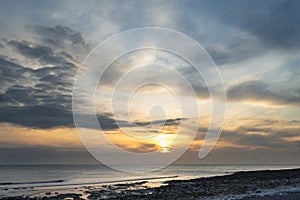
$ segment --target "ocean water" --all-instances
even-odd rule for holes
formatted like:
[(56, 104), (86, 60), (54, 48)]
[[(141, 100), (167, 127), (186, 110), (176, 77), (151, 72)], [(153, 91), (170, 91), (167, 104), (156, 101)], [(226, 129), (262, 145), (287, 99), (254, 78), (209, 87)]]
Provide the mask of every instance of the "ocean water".
[(171, 165), (158, 171), (140, 174), (131, 174), (117, 171), (102, 165), (0, 165), (0, 197), (6, 196), (29, 195), (39, 194), (51, 189), (54, 191), (65, 189), (73, 189), (82, 186), (93, 185), (110, 184), (118, 182), (130, 182), (146, 180), (155, 185), (159, 185), (164, 181), (172, 179), (188, 179), (202, 177), (217, 176), (224, 175), (239, 171), (273, 170), (278, 169), (300, 168), (300, 165)]

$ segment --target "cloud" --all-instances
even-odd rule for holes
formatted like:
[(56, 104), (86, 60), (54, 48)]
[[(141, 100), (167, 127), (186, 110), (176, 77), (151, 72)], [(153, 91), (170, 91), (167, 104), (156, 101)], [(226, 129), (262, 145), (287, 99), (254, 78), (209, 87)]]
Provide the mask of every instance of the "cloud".
[[(39, 41), (27, 41), (16, 39), (13, 40), (5, 39), (6, 45), (14, 50), (12, 55), (8, 51), (4, 51), (9, 54), (0, 56), (0, 84), (0, 106), (1, 114), (0, 121), (11, 123), (34, 128), (46, 129), (60, 126), (73, 127), (74, 125), (71, 109), (73, 84), (77, 69), (77, 64), (74, 58), (79, 56), (67, 46), (73, 46), (78, 50), (87, 47), (80, 33), (76, 32), (69, 28), (59, 26), (55, 27), (35, 26), (27, 26), (30, 31), (44, 34), (43, 38)], [(53, 43), (51, 44), (44, 41), (45, 38), (58, 39), (57, 42), (61, 44), (58, 49)], [(35, 64), (35, 67), (31, 67), (30, 64)]]
[[(9, 44), (17, 48), (17, 52), (31, 59), (40, 59), (41, 63), (56, 64), (57, 66), (48, 67), (42, 66), (36, 69), (29, 68), (19, 64), (18, 60), (12, 60), (4, 56), (0, 57), (1, 82), (0, 105), (1, 116), (0, 121), (34, 128), (47, 129), (61, 126), (70, 127), (74, 127), (71, 105), (72, 101), (72, 91), (74, 78), (77, 70), (77, 66), (68, 62), (61, 57), (58, 57), (50, 47), (34, 46), (27, 42), (10, 41)], [(103, 113), (97, 116), (99, 122), (103, 130), (114, 130), (119, 128), (118, 124), (124, 127), (128, 127), (154, 125), (162, 125), (169, 126), (178, 125), (181, 119), (166, 119), (166, 121), (160, 120), (149, 122), (140, 121), (130, 122), (114, 119), (111, 114)], [(95, 127), (89, 127), (87, 123), (85, 128), (97, 128)]]
[(141, 126), (156, 125), (160, 125), (169, 126), (178, 125), (181, 123), (179, 122), (186, 119), (182, 118), (176, 118), (174, 119), (159, 120), (155, 120), (150, 122), (144, 122), (138, 121), (134, 122), (136, 125)]
[(4, 91), (9, 87), (12, 85), (14, 85), (19, 79), (24, 78), (22, 73), (19, 73), (24, 67), (11, 61), (7, 60), (4, 56), (0, 56), (0, 91)]
[[(29, 101), (35, 105), (25, 106), (24, 105), (18, 106), (10, 106), (0, 107), (1, 116), (0, 117), (0, 122), (11, 123), (23, 126), (40, 129), (49, 129), (57, 127), (75, 127), (72, 110), (67, 106), (61, 106), (59, 100), (57, 103), (52, 101), (53, 104), (38, 104), (31, 99), (26, 96), (23, 98), (23, 102)], [(134, 122), (130, 122), (113, 118), (112, 114), (108, 113), (97, 114), (97, 117), (99, 124), (104, 131), (111, 130), (115, 130), (120, 128), (118, 127), (130, 127), (128, 128), (139, 126), (158, 126), (156, 125), (165, 126), (174, 126), (178, 125), (182, 119), (178, 118), (174, 119), (159, 120), (155, 120), (151, 122), (144, 122), (138, 121)], [(91, 129), (98, 128), (94, 126), (88, 122), (77, 124), (77, 126)], [(81, 120), (89, 119), (89, 115), (83, 114), (81, 116)], [(4, 95), (0, 95), (0, 102), (8, 100)], [(24, 91), (20, 91), (22, 92), (27, 93)], [(11, 102), (15, 101), (9, 100)]]
[[(186, 120), (183, 118), (178, 118), (161, 120), (145, 121), (135, 121), (131, 122), (123, 120), (114, 119), (112, 114), (110, 113), (103, 113), (99, 115), (98, 116), (98, 120), (100, 125), (103, 130), (113, 130), (121, 128), (133, 128), (137, 127), (150, 128), (150, 129), (157, 126), (160, 127), (167, 127), (178, 126), (182, 120)], [(145, 133), (151, 132), (155, 132), (157, 131), (152, 131), (147, 129), (146, 131), (145, 129)]]
[(276, 1), (271, 0), (262, 2), (256, 1), (238, 1), (235, 0), (230, 2), (214, 1), (208, 4), (208, 10), (215, 10), (212, 13), (212, 17), (217, 18), (219, 21), (238, 28), (242, 31), (247, 32), (258, 38), (263, 43), (271, 47), (276, 47), (282, 49), (290, 50), (294, 48), (299, 48), (300, 40), (300, 28), (298, 24), (300, 17), (299, 13), (300, 5), (299, 1), (295, 0), (288, 1), (274, 0)]
[(287, 105), (298, 106), (300, 103), (300, 95), (299, 91), (288, 91), (289, 93), (282, 91), (277, 91), (273, 90), (267, 82), (265, 82), (257, 80), (258, 81), (249, 81), (245, 82), (229, 87), (227, 91), (227, 99), (230, 101), (241, 101), (259, 103), (266, 103), (272, 105)]
[[(162, 88), (159, 84), (163, 84), (169, 87), (179, 95), (192, 97), (195, 94), (199, 98), (206, 99), (210, 97), (208, 89), (206, 86), (205, 80), (192, 65), (176, 55), (166, 51), (150, 49), (143, 49), (145, 50), (134, 51), (122, 56), (110, 64), (105, 70), (99, 82), (100, 89), (110, 89), (114, 88), (120, 79), (124, 82), (117, 86), (124, 91), (128, 91), (128, 88), (133, 88), (146, 82), (150, 82), (147, 84), (140, 88), (139, 91), (151, 93), (159, 92)], [(192, 87), (193, 91), (188, 88), (189, 84)], [(147, 66), (145, 67), (137, 68), (139, 66)], [(130, 78), (134, 75), (134, 79)], [(166, 73), (168, 77), (166, 80)], [(153, 83), (155, 84), (148, 84)]]
[(240, 63), (249, 59), (259, 57), (271, 51), (284, 50), (284, 53), (291, 53), (290, 51), (299, 50), (300, 38), (300, 29), (298, 25), (300, 18), (298, 12), (300, 5), (299, 1), (284, 1), (278, 0), (272, 1), (268, 0), (263, 2), (253, 1), (241, 1), (235, 0), (228, 2), (224, 2), (219, 0), (215, 1), (200, 1), (188, 0), (190, 1), (178, 2), (174, 4), (173, 8), (177, 14), (175, 29), (183, 32), (195, 39), (204, 47), (215, 61), (217, 65), (230, 65), (236, 63)]
[(5, 50), (0, 53), (8, 57), (17, 59), (19, 63), (33, 68), (41, 67), (45, 65), (56, 66), (73, 65), (77, 65), (82, 62), (83, 58), (90, 52), (90, 48), (82, 36), (81, 33), (70, 28), (65, 26), (60, 26), (50, 27), (38, 25), (26, 25), (23, 31), (23, 35), (8, 35), (2, 38), (5, 46)]
[[(61, 49), (65, 50), (61, 53), (62, 56), (67, 57), (71, 59), (75, 59), (73, 57), (74, 55), (79, 63), (80, 63), (90, 50), (89, 46), (86, 42), (81, 33), (70, 28), (65, 26), (60, 26), (50, 27), (38, 25), (27, 25), (26, 30), (33, 34), (38, 36), (38, 40), (44, 45), (48, 46), (57, 50), (57, 49)], [(72, 56), (69, 54), (65, 52), (67, 51), (71, 52)]]
[[(268, 129), (266, 132), (263, 130), (255, 130), (255, 132), (248, 130), (244, 127), (239, 127), (238, 129), (231, 131), (223, 131), (220, 140), (225, 142), (229, 142), (231, 145), (236, 146), (243, 147), (248, 149), (267, 148), (274, 149), (272, 148), (279, 149), (289, 148), (297, 149), (300, 144), (300, 140), (294, 138), (298, 136), (298, 128), (287, 128), (283, 130), (277, 129), (273, 129), (271, 133)], [(286, 139), (290, 138), (290, 140)]]
[(66, 105), (71, 103), (71, 96), (73, 79), (75, 72), (74, 65), (65, 66), (61, 67), (48, 67), (40, 68), (35, 70), (15, 63), (5, 59), (1, 58), (0, 59), (1, 80), (0, 78), (1, 85), (0, 88), (2, 99), (0, 106), (15, 105), (21, 105), (49, 104)]
[(226, 65), (228, 68), (231, 64), (240, 63), (248, 59), (254, 58), (261, 55), (265, 53), (267, 49), (259, 42), (257, 38), (252, 36), (249, 34), (235, 30), (233, 31), (233, 35), (221, 42), (210, 44), (205, 46), (205, 48), (214, 61), (218, 66), (222, 66)]
[(121, 148), (131, 152), (138, 153), (145, 153), (155, 151), (157, 151), (158, 147), (156, 144), (146, 143), (142, 143), (140, 144), (135, 146), (133, 145), (126, 145), (122, 144), (124, 145), (119, 144), (118, 146), (122, 147)]
[(2, 122), (12, 123), (34, 128), (40, 128), (44, 129), (56, 127), (61, 126), (73, 126), (73, 120), (72, 113), (68, 110), (58, 105), (40, 105), (36, 106), (11, 106), (1, 107), (0, 110), (1, 113), (0, 120)]
[(69, 55), (66, 53), (64, 53), (60, 55), (55, 54), (52, 49), (48, 47), (39, 45), (33, 45), (27, 42), (21, 41), (23, 42), (12, 40), (8, 42), (8, 45), (12, 47), (15, 51), (22, 55), (26, 58), (30, 58), (38, 61), (40, 64), (45, 65), (49, 64), (56, 65), (67, 63), (69, 63), (61, 56)]
[(38, 25), (28, 25), (27, 28), (30, 31), (38, 34), (44, 38), (44, 42), (49, 43), (47, 44), (62, 46), (66, 41), (70, 41), (72, 46), (73, 45), (85, 45), (85, 42), (80, 32), (77, 32), (68, 27), (58, 26), (53, 27), (49, 27)]
[[(222, 133), (217, 144), (215, 148), (220, 149), (224, 149), (230, 147), (252, 150), (259, 149), (280, 150), (284, 151), (288, 150), (292, 150), (299, 151), (300, 140), (299, 135), (299, 129), (300, 125), (299, 121), (295, 120), (290, 120), (279, 118), (275, 116), (269, 117), (271, 116), (265, 117), (253, 116), (255, 117), (236, 117), (231, 123), (227, 122), (223, 128)], [(198, 151), (200, 147), (203, 142), (209, 124), (203, 124), (203, 123), (199, 126), (198, 133), (195, 138), (195, 141), (190, 150), (194, 150)]]

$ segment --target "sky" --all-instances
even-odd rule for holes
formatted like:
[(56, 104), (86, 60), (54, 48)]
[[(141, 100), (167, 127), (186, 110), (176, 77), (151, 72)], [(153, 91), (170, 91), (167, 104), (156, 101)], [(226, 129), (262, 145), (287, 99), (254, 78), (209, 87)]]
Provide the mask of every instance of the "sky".
[[(100, 42), (120, 32), (143, 27), (159, 27), (175, 30), (185, 34), (203, 46), (218, 68), (223, 81), (226, 98), (226, 112), (223, 129), (217, 144), (209, 155), (202, 159), (197, 157), (211, 118), (208, 105), (211, 99), (205, 79), (197, 74), (191, 64), (172, 53), (155, 49), (144, 49), (126, 54), (113, 61), (104, 73), (95, 92), (95, 101), (97, 118), (106, 136), (118, 146), (130, 152), (142, 153), (156, 151), (167, 154), (175, 147), (187, 144), (191, 140), (188, 128), (172, 143), (183, 122), (196, 130), (196, 135), (187, 151), (175, 163), (248, 164), (300, 164), (300, 76), (300, 2), (296, 0), (277, 0), (255, 1), (237, 0), (221, 1), (215, 0), (199, 1), (193, 0), (179, 1), (104, 1), (42, 1), (34, 0), (24, 1), (0, 1), (0, 164), (90, 164), (99, 163), (86, 150), (76, 130), (72, 112), (72, 93), (76, 75), (85, 58)], [(130, 112), (126, 119), (123, 111), (122, 97), (145, 80), (167, 84), (179, 96), (184, 100), (188, 113), (182, 115), (175, 99), (168, 89), (155, 84), (146, 85), (137, 89), (128, 106)], [(195, 93), (191, 94), (181, 82), (179, 73), (187, 80)], [(123, 132), (145, 136), (159, 134), (145, 141), (127, 135)], [(117, 89), (118, 93), (116, 97), (114, 111), (110, 106), (110, 94)], [(91, 127), (79, 127), (85, 134), (93, 134), (96, 130)], [(192, 102), (196, 101), (200, 115), (193, 112)], [(133, 76), (122, 76), (129, 71), (136, 74)], [(101, 57), (95, 63), (102, 62)], [(122, 84), (117, 83), (122, 78)]]

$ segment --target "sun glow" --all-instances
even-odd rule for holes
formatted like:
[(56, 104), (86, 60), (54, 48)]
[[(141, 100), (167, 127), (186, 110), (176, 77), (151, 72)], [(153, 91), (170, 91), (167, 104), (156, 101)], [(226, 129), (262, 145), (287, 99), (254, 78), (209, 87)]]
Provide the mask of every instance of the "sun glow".
[(175, 139), (176, 135), (166, 134), (160, 134), (158, 135), (154, 138), (155, 142), (160, 148), (159, 150), (164, 153), (166, 153), (170, 152), (170, 148), (174, 139)]

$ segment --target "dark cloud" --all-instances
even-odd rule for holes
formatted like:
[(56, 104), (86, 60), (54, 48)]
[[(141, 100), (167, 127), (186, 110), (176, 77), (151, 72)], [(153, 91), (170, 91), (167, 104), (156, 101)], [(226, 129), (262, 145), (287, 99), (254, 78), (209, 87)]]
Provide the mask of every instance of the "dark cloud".
[(146, 143), (142, 144), (138, 145), (140, 146), (134, 147), (133, 147), (125, 145), (119, 145), (121, 148), (131, 152), (138, 153), (145, 153), (150, 152), (157, 151), (157, 145), (155, 144), (149, 144)]
[(73, 78), (75, 74), (76, 68), (71, 65), (63, 67), (46, 67), (34, 70), (30, 68), (24, 67), (18, 64), (0, 58), (0, 62), (1, 78), (0, 80), (1, 84), (0, 88), (2, 92), (1, 96), (3, 97), (0, 106), (15, 105), (27, 105), (46, 104), (69, 105), (70, 107), (71, 101), (71, 97), (73, 81)]
[[(237, 124), (241, 123), (246, 124), (233, 129), (232, 128), (228, 129), (225, 126), (220, 137), (221, 144), (219, 148), (223, 149), (226, 144), (230, 142), (230, 145), (240, 147), (238, 148), (253, 149), (261, 148), (272, 149), (293, 149), (299, 151), (300, 149), (299, 131), (299, 127), (300, 123), (297, 121), (291, 120), (293, 121), (274, 119), (267, 119), (256, 117), (258, 118), (238, 118), (235, 120)], [(207, 131), (207, 127), (203, 125), (199, 127), (197, 136), (196, 136), (195, 140), (203, 140)], [(222, 142), (225, 142), (224, 146)]]
[[(2, 73), (1, 75), (9, 75), (11, 72), (12, 71), (14, 72), (16, 70), (24, 68), (24, 67), (7, 59), (7, 57), (3, 56), (0, 55), (0, 64)], [(5, 73), (7, 74), (2, 74), (4, 73)]]
[(243, 37), (239, 35), (232, 39), (232, 38), (225, 40), (220, 46), (216, 45), (207, 45), (205, 49), (206, 49), (209, 54), (217, 65), (228, 65), (244, 61), (244, 60), (258, 56), (262, 54), (266, 51), (266, 48), (260, 45), (256, 39), (247, 37)]
[(287, 122), (290, 124), (300, 124), (300, 120), (292, 120)]
[(268, 132), (264, 132), (261, 129), (259, 133), (257, 132), (253, 133), (252, 131), (247, 130), (247, 128), (243, 127), (239, 127), (239, 128), (233, 131), (226, 131), (228, 130), (223, 131), (220, 139), (231, 143), (235, 145), (242, 146), (249, 148), (274, 148), (278, 149), (285, 148), (292, 148), (296, 149), (300, 147), (300, 141), (298, 140), (293, 140), (287, 141), (286, 138), (290, 138), (298, 136), (297, 131), (298, 133), (298, 130), (294, 128), (287, 128), (283, 130), (278, 130), (274, 129), (272, 132), (266, 131)]
[[(83, 48), (86, 52), (86, 45), (80, 33), (73, 30), (67, 27), (58, 26), (54, 27), (32, 26), (27, 26), (28, 30), (37, 34), (41, 34), (41, 40), (33, 42), (15, 39), (13, 40), (4, 39), (6, 45), (12, 48), (17, 55), (15, 59), (4, 56), (0, 56), (0, 112), (0, 122), (5, 122), (35, 128), (47, 129), (61, 126), (74, 127), (73, 117), (71, 112), (72, 102), (72, 94), (73, 84), (77, 69), (75, 57), (78, 57), (69, 46), (73, 47), (79, 51)], [(36, 62), (40, 65), (35, 69), (25, 66), (22, 61), (18, 60), (19, 55), (24, 56), (28, 62)], [(53, 40), (53, 41), (45, 42), (46, 37)], [(54, 40), (58, 44), (53, 44)]]
[[(9, 59), (4, 57), (0, 57), (0, 94), (5, 95), (6, 91), (12, 89), (12, 90), (16, 89), (20, 90), (20, 88), (15, 88), (21, 86), (25, 88), (26, 86), (31, 87), (36, 78), (33, 73), (34, 71), (33, 69), (25, 67), (12, 61)], [(1, 102), (0, 105), (4, 105), (5, 102)], [(6, 104), (11, 104), (8, 100)], [(22, 96), (20, 96), (19, 99), (22, 99)], [(9, 97), (6, 98), (9, 99)]]
[(259, 118), (247, 117), (239, 118), (239, 120), (243, 121), (247, 121), (248, 125), (250, 126), (250, 125), (254, 127), (262, 129), (266, 127), (271, 127), (276, 125), (277, 124), (284, 123), (288, 123), (288, 121), (280, 120), (281, 119), (276, 119), (268, 117), (264, 118), (258, 117)]
[(75, 61), (75, 58), (74, 60), (73, 56), (66, 52), (62, 51), (58, 53), (60, 54), (60, 55), (64, 57), (68, 58), (73, 61)]
[(156, 125), (162, 125), (169, 126), (178, 125), (181, 123), (179, 122), (185, 119), (183, 118), (177, 118), (173, 119), (159, 120), (150, 121), (144, 122), (146, 121), (140, 122), (142, 121), (136, 121), (132, 124), (135, 124), (139, 126), (143, 126)]
[[(102, 130), (106, 131), (107, 130), (114, 130), (119, 128), (119, 127), (116, 121), (113, 117), (111, 113), (104, 113), (102, 114), (97, 116), (98, 121), (100, 126), (101, 126)], [(88, 126), (90, 127), (86, 127), (89, 128), (93, 128), (92, 126)]]
[(253, 127), (241, 127), (237, 130), (239, 130), (243, 132), (259, 133), (269, 133), (273, 131), (273, 129), (271, 128)]
[[(21, 106), (12, 106), (0, 107), (0, 114), (1, 112), (0, 121), (5, 122), (33, 128), (42, 129), (48, 129), (58, 127), (75, 127), (73, 118), (72, 109), (64, 107), (57, 104), (41, 104), (43, 105)], [(99, 115), (97, 116), (99, 123), (103, 130), (111, 130), (119, 128), (114, 119), (105, 114), (103, 115)], [(78, 126), (88, 128), (98, 128), (88, 123), (83, 124), (77, 124)], [(86, 116), (88, 120), (89, 119), (86, 115), (82, 115), (83, 120)]]
[[(64, 63), (68, 63), (68, 61), (66, 60), (61, 56), (55, 53), (54, 53), (52, 49), (48, 47), (39, 45), (33, 45), (27, 42), (23, 41), (22, 42), (14, 40), (10, 40), (7, 44), (12, 47), (16, 51), (27, 58), (30, 58), (38, 61), (43, 65), (51, 64), (56, 65), (63, 65)], [(63, 55), (68, 54), (66, 53), (64, 54), (60, 54)]]
[(37, 104), (39, 100), (38, 98), (33, 98), (33, 97), (35, 90), (31, 87), (25, 87), (17, 85), (13, 85), (15, 86), (8, 88), (3, 96), (7, 99), (5, 100), (8, 101), (12, 104), (18, 105), (19, 104), (23, 104), (30, 105)]
[(240, 84), (229, 87), (227, 91), (227, 99), (231, 101), (250, 101), (265, 102), (274, 105), (294, 105), (296, 106), (300, 104), (300, 95), (299, 91), (276, 91), (272, 89), (271, 88), (268, 84), (268, 83), (261, 81), (247, 81), (249, 82), (244, 82)]
[[(61, 126), (70, 127), (74, 127), (73, 117), (71, 108), (72, 106), (72, 90), (74, 78), (77, 68), (71, 64), (62, 66), (50, 67), (45, 67), (37, 69), (31, 69), (10, 61), (0, 57), (1, 82), (0, 105), (0, 122), (5, 122), (35, 128), (47, 129)], [(111, 114), (105, 113), (97, 115), (99, 123), (103, 130), (114, 130), (119, 128), (119, 125), (127, 127), (152, 125), (161, 125), (170, 126), (179, 124), (181, 119), (167, 119), (166, 121), (160, 120), (150, 122), (130, 122), (118, 120), (116, 121)], [(79, 125), (88, 128), (97, 128), (88, 123), (84, 123)], [(85, 118), (89, 119), (88, 116), (82, 115), (83, 119)]]
[(73, 121), (72, 112), (71, 112), (65, 108), (58, 105), (41, 105), (37, 106), (13, 106), (1, 107), (0, 110), (1, 115), (0, 116), (0, 122), (6, 122), (34, 128), (40, 128), (44, 129), (56, 127), (61, 126), (73, 126)]
[(71, 98), (73, 78), (74, 74), (71, 66), (63, 67), (46, 67), (35, 70), (30, 68), (27, 68), (2, 58), (0, 60), (1, 80), (0, 106), (0, 121), (36, 128), (51, 128), (59, 126), (73, 126), (73, 119), (71, 111)]
[(275, 147), (278, 148), (287, 146), (285, 145), (281, 139), (268, 136), (266, 136), (259, 134), (242, 134), (235, 132), (225, 132), (227, 131), (223, 132), (224, 135), (227, 139), (235, 144), (239, 145), (243, 145), (253, 147), (271, 147), (271, 148)]
[(248, 32), (261, 40), (261, 41), (270, 46), (285, 49), (299, 48), (300, 40), (300, 28), (299, 26), (300, 16), (299, 12), (300, 8), (300, 2), (296, 0), (284, 1), (280, 0), (254, 1), (244, 1), (234, 0), (229, 2), (217, 1), (211, 2), (208, 10), (213, 9), (214, 11), (212, 17), (217, 17), (220, 21), (233, 26), (238, 27), (241, 31)]
[(68, 27), (61, 26), (49, 27), (37, 25), (28, 25), (27, 28), (30, 32), (33, 32), (41, 36), (46, 43), (52, 45), (60, 46), (64, 44), (68, 41), (71, 42), (71, 45), (78, 45), (85, 46), (86, 44), (80, 32), (77, 32)]
[(18, 71), (24, 68), (24, 67), (8, 60), (5, 57), (1, 56), (0, 57), (0, 78), (0, 88), (3, 88), (5, 84), (6, 84), (9, 82), (14, 82), (18, 75), (17, 71)]
[(196, 96), (200, 99), (206, 99), (210, 97), (210, 93), (209, 92), (208, 87), (204, 86), (203, 85), (199, 83), (199, 85), (195, 84), (197, 83), (192, 83), (191, 86), (193, 88), (193, 92), (194, 91)]
[[(0, 107), (0, 111), (1, 115), (0, 118), (0, 122), (5, 122), (33, 128), (44, 129), (48, 129), (58, 127), (75, 127), (74, 123), (72, 110), (70, 108), (61, 106), (58, 104), (41, 104), (43, 105), (19, 106), (12, 106)], [(97, 116), (100, 125), (103, 130), (113, 130), (119, 128), (115, 120), (111, 117), (105, 113)], [(80, 127), (95, 129), (99, 128), (86, 121), (85, 123), (78, 123), (77, 125)], [(87, 115), (81, 115), (82, 120), (91, 118)], [(130, 125), (128, 122), (128, 126)]]
[(262, 2), (257, 0), (252, 1), (244, 0), (236, 0), (228, 1), (216, 0), (212, 1), (208, 0), (201, 1), (187, 0), (189, 1), (177, 2), (176, 6), (177, 16), (176, 20), (177, 24), (176, 29), (181, 31), (191, 36), (201, 43), (211, 56), (217, 65), (222, 65), (235, 63), (243, 61), (247, 59), (257, 57), (262, 55), (269, 51), (279, 50), (298, 50), (300, 46), (300, 28), (299, 26), (300, 16), (299, 12), (300, 8), (300, 2), (296, 0), (287, 1), (277, 0), (267, 0)]
[[(40, 42), (44, 45), (50, 47), (54, 49), (60, 49), (64, 51), (59, 55), (66, 57), (78, 63), (81, 63), (83, 58), (87, 55), (91, 48), (89, 46), (85, 41), (83, 37), (80, 32), (75, 31), (72, 29), (68, 27), (62, 26), (48, 27), (39, 25), (28, 25), (27, 28), (28, 31), (33, 34), (36, 35)], [(66, 52), (70, 52), (72, 54), (70, 54)]]
[[(123, 120), (116, 120), (114, 119), (112, 114), (108, 113), (104, 113), (98, 116), (99, 125), (100, 124), (102, 129), (105, 130), (111, 130), (118, 129), (124, 127), (148, 127), (150, 128), (154, 126), (162, 126), (160, 127), (166, 126), (164, 127), (171, 126), (178, 126), (182, 120), (185, 120), (185, 118), (179, 118), (162, 120), (144, 121), (135, 121), (131, 122)], [(152, 132), (148, 130), (144, 132)]]
[(223, 130), (220, 139), (222, 141), (229, 142), (234, 145), (248, 149), (266, 148), (267, 149), (286, 149), (295, 150), (299, 151), (300, 144), (300, 140), (298, 138), (299, 134), (299, 130), (298, 128), (299, 122), (293, 122), (291, 126), (290, 121), (274, 119), (268, 119), (250, 118), (252, 119), (244, 118), (240, 118), (239, 120), (248, 122), (248, 125), (243, 125), (236, 128), (232, 130)]
[[(33, 101), (38, 101), (35, 99), (29, 98), (24, 90), (20, 90), (22, 94), (25, 94), (22, 100), (23, 103), (29, 100), (29, 103), (33, 103), (33, 105), (23, 106), (25, 105), (15, 106), (10, 106), (0, 107), (0, 122), (5, 122), (35, 128), (46, 129), (58, 127), (75, 127), (73, 119), (73, 114), (70, 106), (62, 106), (62, 103), (59, 101), (55, 102), (53, 100), (50, 102), (54, 104), (46, 104), (46, 101), (41, 104)], [(118, 127), (126, 127), (145, 126), (149, 125), (174, 126), (179, 124), (182, 119), (177, 118), (175, 119), (168, 119), (165, 121), (161, 120), (157, 120), (150, 123), (148, 122), (130, 122), (122, 120), (115, 120), (111, 113), (104, 113), (97, 115), (97, 119), (103, 131), (111, 130), (115, 130), (120, 128)], [(79, 127), (94, 129), (98, 129), (98, 127), (88, 121), (91, 117), (85, 113), (80, 115), (82, 122), (75, 124)], [(15, 101), (11, 96), (9, 100), (7, 95), (0, 95), (0, 103), (8, 101), (18, 104), (16, 99)], [(18, 97), (19, 93), (15, 96)]]

